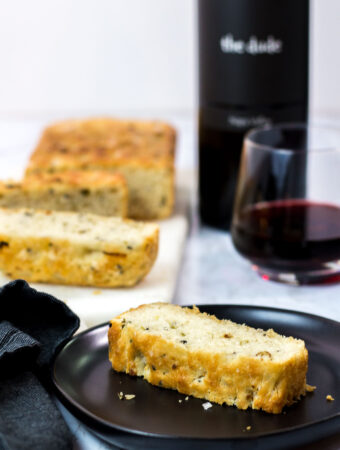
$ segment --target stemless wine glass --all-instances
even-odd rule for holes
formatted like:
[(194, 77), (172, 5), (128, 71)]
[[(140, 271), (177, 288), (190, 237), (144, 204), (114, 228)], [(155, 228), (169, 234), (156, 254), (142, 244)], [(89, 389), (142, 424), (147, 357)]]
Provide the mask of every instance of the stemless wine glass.
[(251, 262), (254, 269), (264, 278), (288, 283), (301, 284), (340, 281), (340, 130), (324, 127), (316, 127), (305, 124), (284, 124), (275, 126), (269, 126), (252, 130), (245, 136), (233, 214), (232, 229), (232, 239), (237, 251)]

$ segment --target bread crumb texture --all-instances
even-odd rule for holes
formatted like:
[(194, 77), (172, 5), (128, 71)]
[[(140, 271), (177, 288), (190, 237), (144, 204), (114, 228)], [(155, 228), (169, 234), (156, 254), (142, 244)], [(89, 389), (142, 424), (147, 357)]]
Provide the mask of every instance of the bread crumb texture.
[(0, 209), (0, 269), (10, 278), (21, 278), (31, 282), (40, 282), (101, 287), (133, 286), (143, 279), (150, 270), (156, 258), (158, 249), (158, 226), (151, 223), (136, 222), (115, 217), (106, 217), (90, 214), (22, 209)]
[(108, 335), (109, 343), (109, 356), (113, 369), (133, 375), (141, 376), (153, 385), (174, 389), (182, 393), (220, 404), (234, 405), (241, 409), (261, 409), (270, 413), (280, 413), (284, 406), (290, 405), (306, 393), (306, 376), (308, 364), (308, 355), (304, 341), (279, 335), (270, 329), (266, 331), (234, 323), (228, 320), (221, 320), (200, 311), (196, 308), (191, 309), (169, 304), (155, 303), (129, 310), (112, 320)]
[(122, 400), (131, 400), (135, 398), (137, 396), (134, 394), (125, 394), (122, 392), (118, 392), (118, 394), (117, 394), (119, 399)]
[(210, 402), (206, 402), (202, 404), (202, 406), (204, 409), (205, 410), (206, 410), (212, 407), (213, 406)]
[(314, 392), (316, 390), (316, 386), (314, 386), (306, 384), (306, 391), (309, 392)]

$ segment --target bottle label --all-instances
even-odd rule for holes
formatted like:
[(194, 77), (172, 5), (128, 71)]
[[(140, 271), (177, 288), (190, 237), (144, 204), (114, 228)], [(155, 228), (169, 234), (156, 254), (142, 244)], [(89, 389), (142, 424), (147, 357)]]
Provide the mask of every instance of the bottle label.
[(235, 54), (244, 55), (242, 54), (257, 55), (264, 55), (262, 54), (274, 55), (282, 53), (283, 49), (283, 44), (282, 40), (278, 39), (271, 35), (270, 35), (265, 39), (260, 39), (256, 36), (252, 35), (248, 40), (235, 39), (233, 33), (229, 33), (220, 38), (220, 48), (223, 53)]
[(306, 104), (308, 93), (308, 45), (309, 23), (309, 0), (199, 0), (199, 42), (200, 104), (222, 107), (233, 107), (268, 106), (279, 107), (290, 104)]
[(211, 106), (205, 106), (200, 108), (200, 126), (206, 127), (212, 129), (224, 131), (239, 132), (243, 133), (252, 128), (270, 125), (279, 122), (284, 122), (288, 120), (297, 121), (304, 121), (307, 114), (307, 105), (304, 109), (299, 105), (287, 105), (287, 106), (274, 110), (266, 107), (262, 108), (257, 107), (248, 109), (246, 110), (242, 108), (222, 108)]
[(271, 118), (262, 114), (252, 115), (243, 115), (239, 114), (235, 113), (230, 113), (226, 115), (226, 124), (227, 128), (232, 128), (242, 130), (246, 130), (250, 128), (262, 126), (266, 125), (270, 125), (272, 122)]

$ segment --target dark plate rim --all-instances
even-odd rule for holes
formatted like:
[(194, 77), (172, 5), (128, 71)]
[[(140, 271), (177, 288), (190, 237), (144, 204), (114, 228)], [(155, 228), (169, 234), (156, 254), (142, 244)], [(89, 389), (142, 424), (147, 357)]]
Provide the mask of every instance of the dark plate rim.
[[(55, 377), (55, 368), (56, 362), (61, 352), (79, 338), (101, 328), (108, 327), (110, 322), (108, 321), (87, 329), (69, 339), (57, 352), (53, 359), (50, 372), (51, 381), (56, 395), (66, 406), (79, 412), (85, 422), (89, 419), (107, 430), (115, 432), (122, 432), (139, 436), (162, 439), (176, 440), (180, 439), (189, 441), (191, 440), (211, 442), (212, 441), (220, 442), (225, 441), (250, 441), (256, 439), (288, 433), (317, 426), (340, 417), (340, 412), (333, 414), (322, 419), (311, 422), (305, 425), (298, 425), (274, 431), (253, 434), (250, 436), (239, 436), (232, 438), (220, 438), (185, 436), (186, 437), (154, 433), (130, 429), (119, 425), (113, 425), (112, 423), (100, 418), (85, 408), (76, 401), (60, 387)], [(197, 308), (235, 308), (271, 311), (277, 313), (279, 312), (298, 315), (329, 324), (333, 326), (340, 327), (340, 322), (313, 314), (288, 309), (254, 305), (232, 304), (198, 304)], [(193, 307), (194, 304), (178, 305), (184, 307)]]

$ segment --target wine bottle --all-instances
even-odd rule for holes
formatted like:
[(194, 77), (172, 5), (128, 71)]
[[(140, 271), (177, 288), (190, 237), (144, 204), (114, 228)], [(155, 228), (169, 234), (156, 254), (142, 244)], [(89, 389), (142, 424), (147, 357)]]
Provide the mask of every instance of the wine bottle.
[(309, 0), (198, 0), (199, 61), (199, 197), (201, 218), (204, 223), (220, 228), (229, 229), (244, 133), (253, 127), (280, 122), (304, 122), (308, 120)]

